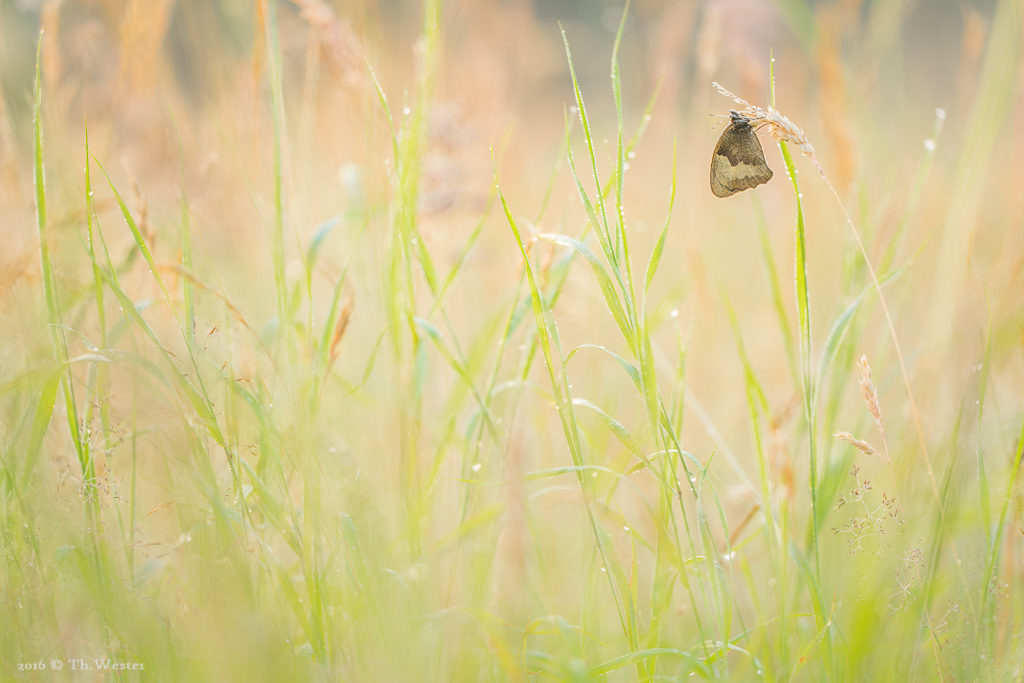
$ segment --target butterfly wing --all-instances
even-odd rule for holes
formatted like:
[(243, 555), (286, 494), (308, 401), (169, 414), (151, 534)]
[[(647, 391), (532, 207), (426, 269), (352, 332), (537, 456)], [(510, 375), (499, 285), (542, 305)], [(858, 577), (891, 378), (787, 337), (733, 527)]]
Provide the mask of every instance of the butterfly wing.
[(763, 149), (753, 128), (747, 122), (733, 122), (723, 132), (714, 150), (710, 174), (710, 185), (713, 193), (718, 197), (723, 198), (768, 182), (773, 176), (773, 172), (767, 165)]

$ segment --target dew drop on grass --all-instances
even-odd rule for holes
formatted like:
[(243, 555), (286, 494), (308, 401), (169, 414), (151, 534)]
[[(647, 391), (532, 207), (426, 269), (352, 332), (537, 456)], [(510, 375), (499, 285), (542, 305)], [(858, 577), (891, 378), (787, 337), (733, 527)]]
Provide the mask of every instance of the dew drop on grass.
[(628, 151), (627, 158), (633, 159), (634, 157), (635, 159), (636, 154), (634, 151), (630, 151), (629, 153)]
[(471, 469), (473, 472), (477, 472), (481, 471), (482, 467), (481, 463), (478, 462), (473, 465)]
[(924, 140), (924, 146), (926, 150), (930, 151), (934, 151), (936, 148), (936, 144), (933, 139), (929, 138), (929, 139)]
[(936, 117), (941, 120), (943, 120), (946, 118), (946, 114), (945, 110), (941, 108), (937, 108), (935, 112)]
[(411, 111), (410, 107), (405, 107), (403, 111), (404, 115), (408, 115), (412, 112)]
[(674, 318), (678, 318), (679, 313), (678, 309), (673, 309), (670, 313), (670, 317)]

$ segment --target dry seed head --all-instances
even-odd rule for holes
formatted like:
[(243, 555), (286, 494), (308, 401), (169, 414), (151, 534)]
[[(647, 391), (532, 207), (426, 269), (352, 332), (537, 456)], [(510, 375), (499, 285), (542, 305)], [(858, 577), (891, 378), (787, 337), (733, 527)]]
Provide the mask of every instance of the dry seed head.
[(881, 453), (871, 446), (868, 442), (858, 439), (848, 432), (841, 431), (834, 434), (833, 436), (853, 446), (867, 455), (873, 455), (878, 457), (884, 461), (888, 462), (887, 458)]
[(857, 364), (860, 370), (861, 377), (859, 383), (862, 395), (877, 426), (884, 439), (884, 431), (882, 427), (882, 418), (879, 400), (877, 390), (872, 380), (871, 373), (871, 369), (864, 354)]
[(350, 293), (339, 313), (329, 349), (329, 358), (331, 364), (335, 360), (338, 354), (338, 347), (344, 335), (351, 318), (354, 307), (354, 296)]
[(768, 126), (773, 137), (778, 141), (783, 141), (791, 143), (797, 147), (807, 156), (816, 161), (814, 150), (805, 133), (789, 119), (771, 107), (765, 110), (742, 99), (716, 82), (712, 85), (724, 96), (728, 97), (744, 107), (739, 113), (751, 119), (765, 122)]
[(349, 86), (358, 84), (362, 76), (361, 70), (363, 63), (357, 38), (347, 20), (340, 19), (329, 4), (323, 0), (290, 0), (300, 9), (300, 17), (310, 25), (316, 32), (314, 39), (323, 47), (328, 66), (340, 75), (343, 84)]

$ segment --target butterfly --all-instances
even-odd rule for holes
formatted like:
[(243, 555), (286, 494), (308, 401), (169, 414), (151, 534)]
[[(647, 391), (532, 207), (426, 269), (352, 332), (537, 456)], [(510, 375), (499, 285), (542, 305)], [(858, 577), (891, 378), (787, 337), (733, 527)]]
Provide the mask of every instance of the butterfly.
[(731, 121), (717, 142), (712, 159), (710, 173), (710, 188), (717, 197), (724, 198), (768, 182), (773, 176), (773, 172), (767, 165), (763, 149), (752, 124), (754, 120), (734, 110), (729, 111)]

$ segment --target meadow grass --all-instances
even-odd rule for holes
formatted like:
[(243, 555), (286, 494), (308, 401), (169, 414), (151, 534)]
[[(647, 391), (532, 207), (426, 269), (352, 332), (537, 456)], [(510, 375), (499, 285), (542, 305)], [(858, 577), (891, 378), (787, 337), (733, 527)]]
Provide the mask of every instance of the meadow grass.
[[(0, 287), (0, 531), (3, 547), (0, 670), (4, 680), (748, 681), (1003, 681), (1024, 677), (1021, 493), (1015, 488), (1024, 442), (1020, 332), (1024, 287), (1020, 162), (994, 146), (1019, 97), (1021, 1), (998, 0), (969, 108), (945, 156), (947, 113), (938, 109), (925, 144), (856, 149), (837, 134), (819, 158), (784, 97), (784, 68), (770, 55), (764, 64), (770, 108), (751, 105), (776, 139), (787, 179), (711, 206), (705, 168), (713, 140), (666, 110), (661, 79), (637, 100), (622, 66), (634, 9), (627, 6), (608, 41), (610, 100), (594, 92), (570, 23), (561, 28), (564, 108), (557, 142), (510, 127), (489, 141), (464, 142), (439, 113), (461, 21), (487, 32), (438, 0), (423, 0), (409, 73), (384, 49), (360, 48), (327, 3), (266, 1), (244, 14), (252, 52), (237, 62), (252, 80), (196, 107), (152, 92), (77, 124), (58, 42), (36, 41), (30, 113), (21, 120), (0, 107), (0, 132), (21, 125), (31, 146), (3, 150), (11, 251)], [(802, 1), (777, 2), (799, 48), (827, 63), (839, 4), (816, 14)], [(167, 78), (144, 58), (147, 35), (172, 30), (160, 13), (119, 24), (124, 60), (137, 59), (136, 80)], [(444, 157), (474, 145), (475, 202), (444, 210)], [(866, 140), (889, 125), (882, 112), (841, 111), (826, 125), (860, 127)], [(855, 167), (842, 153), (862, 156), (856, 190), (833, 186), (824, 169)], [(556, 150), (542, 180), (520, 150), (534, 144)], [(354, 131), (340, 147), (360, 162), (321, 178), (338, 164), (332, 128)], [(879, 2), (866, 25), (886, 36), (894, 15)], [(61, 30), (58, 4), (39, 17), (49, 35)], [(855, 88), (823, 69), (823, 92)], [(196, 34), (229, 45), (233, 27)], [(868, 47), (880, 38), (850, 30), (849, 40)], [(129, 143), (135, 128), (160, 142)], [(330, 91), (324, 72), (349, 85)]]

